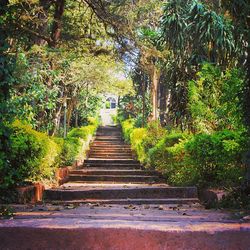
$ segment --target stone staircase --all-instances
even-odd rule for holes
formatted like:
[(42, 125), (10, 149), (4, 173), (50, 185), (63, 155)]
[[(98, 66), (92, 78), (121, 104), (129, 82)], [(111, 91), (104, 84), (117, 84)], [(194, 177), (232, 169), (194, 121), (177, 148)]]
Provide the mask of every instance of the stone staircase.
[(58, 188), (46, 190), (46, 200), (52, 203), (71, 203), (84, 204), (88, 203), (109, 204), (133, 204), (137, 205), (146, 204), (190, 204), (198, 202), (196, 187), (171, 187), (164, 183), (164, 180), (160, 174), (153, 170), (147, 170), (142, 167), (138, 161), (134, 158), (129, 145), (125, 144), (122, 138), (121, 131), (119, 127), (106, 126), (108, 127), (101, 127), (97, 130), (96, 137), (91, 145), (88, 157), (81, 168), (70, 171), (68, 182)]

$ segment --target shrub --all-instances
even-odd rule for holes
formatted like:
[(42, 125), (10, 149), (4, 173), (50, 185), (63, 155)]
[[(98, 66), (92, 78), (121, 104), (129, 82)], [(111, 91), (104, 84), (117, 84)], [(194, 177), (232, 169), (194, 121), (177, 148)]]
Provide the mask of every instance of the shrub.
[(147, 131), (146, 128), (137, 128), (133, 130), (132, 131), (130, 135), (130, 140), (132, 149), (135, 151), (138, 157), (138, 160), (141, 162), (145, 162), (146, 158), (146, 156), (144, 148), (142, 144), (143, 140), (145, 139), (147, 135)]
[(75, 138), (80, 138), (84, 140), (88, 139), (89, 136), (93, 135), (96, 129), (97, 128), (93, 125), (87, 125), (89, 126), (85, 126), (80, 128), (74, 128), (68, 133), (67, 137), (70, 138), (74, 137)]
[(134, 128), (134, 121), (133, 119), (129, 119), (124, 121), (121, 123), (122, 128), (123, 136), (126, 142), (130, 142), (130, 135), (132, 132)]
[(153, 147), (163, 138), (166, 133), (166, 131), (165, 129), (161, 127), (160, 123), (157, 121), (153, 121), (149, 123), (148, 122), (147, 131), (147, 136), (144, 138), (142, 143), (146, 153), (147, 153), (149, 149)]
[(64, 140), (61, 138), (57, 138), (55, 139), (58, 144), (62, 147), (61, 161), (61, 165), (65, 166), (66, 165), (72, 165), (76, 159), (82, 159), (85, 157), (85, 153), (87, 149), (90, 140), (92, 136), (95, 132), (97, 128), (98, 124), (97, 120), (93, 118), (89, 118), (89, 124), (91, 125), (81, 127), (79, 128), (73, 128), (68, 134), (66, 139)]
[(27, 181), (36, 181), (40, 180), (44, 178), (51, 178), (55, 170), (59, 163), (60, 147), (52, 140), (46, 135), (42, 133), (38, 132), (34, 130), (28, 125), (24, 125), (19, 121), (15, 121), (11, 126), (12, 131), (10, 137), (10, 148), (11, 154), (6, 156), (9, 163), (9, 168), (4, 168), (0, 169), (1, 173), (1, 187), (6, 187), (4, 188), (21, 184)]
[(175, 177), (179, 172), (185, 165), (184, 159), (185, 155), (185, 150), (184, 146), (190, 135), (184, 133), (172, 132), (166, 135), (163, 139), (158, 142), (155, 147), (151, 148), (148, 152), (150, 165), (162, 172), (171, 183), (176, 183)]
[(94, 117), (89, 117), (87, 118), (88, 124), (89, 125), (94, 125), (96, 129), (98, 127), (99, 123), (98, 119)]
[(193, 137), (193, 139), (186, 144), (185, 149), (188, 155), (188, 161), (189, 165), (192, 165), (199, 174), (200, 179), (198, 184), (202, 186), (207, 186), (222, 185), (229, 186), (239, 184), (243, 175), (244, 170), (243, 165), (241, 161), (242, 155), (246, 149), (247, 145), (247, 141), (245, 136), (240, 132), (225, 130), (217, 132), (210, 135), (206, 134), (200, 134)]
[(244, 75), (240, 69), (234, 68), (229, 68), (223, 72), (219, 67), (208, 63), (204, 63), (201, 70), (197, 74), (197, 79), (193, 80), (188, 83), (188, 105), (194, 129), (198, 132), (206, 133), (210, 133), (216, 130), (229, 129), (241, 129), (244, 127), (243, 116), (243, 110), (242, 101), (244, 90), (245, 81), (244, 80)]
[(63, 166), (67, 166), (72, 165), (79, 155), (81, 151), (82, 145), (82, 141), (78, 138), (71, 137), (73, 138), (71, 138), (69, 137), (65, 139), (63, 143), (63, 147), (61, 159), (61, 163)]

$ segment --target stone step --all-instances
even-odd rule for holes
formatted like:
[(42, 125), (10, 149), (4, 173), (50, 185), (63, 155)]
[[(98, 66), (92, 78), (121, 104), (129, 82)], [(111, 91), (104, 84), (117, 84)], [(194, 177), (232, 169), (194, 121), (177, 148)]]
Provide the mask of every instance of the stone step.
[(124, 149), (131, 150), (131, 147), (130, 146), (126, 144), (120, 145), (109, 145), (107, 148), (105, 145), (105, 147), (102, 145), (93, 145), (93, 144), (90, 146), (91, 150), (100, 149), (115, 150), (117, 149), (120, 150)]
[(121, 144), (125, 143), (122, 139), (108, 138), (102, 138), (96, 137), (94, 141), (92, 142), (103, 143), (120, 143), (118, 144), (122, 143)]
[(104, 147), (108, 147), (107, 148), (111, 146), (111, 147), (114, 146), (120, 146), (127, 145), (123, 142), (119, 141), (99, 141), (95, 140), (91, 145), (95, 146), (99, 146), (100, 145)]
[(122, 140), (122, 136), (115, 135), (117, 136), (111, 135), (101, 135), (97, 136), (97, 134), (95, 139), (98, 140), (102, 139), (103, 140)]
[(89, 150), (89, 153), (108, 153), (106, 154), (113, 153), (118, 153), (116, 154), (123, 153), (131, 153), (133, 152), (129, 149), (107, 149), (103, 148), (105, 149), (97, 148), (99, 149), (93, 149)]
[(97, 130), (96, 137), (109, 136), (119, 137), (122, 138), (122, 134), (119, 132), (106, 133), (98, 132)]
[(154, 175), (159, 176), (159, 174), (157, 171), (151, 170), (122, 170), (118, 169), (108, 170), (91, 170), (80, 169), (76, 170), (72, 170), (71, 169), (70, 174), (87, 175)]
[(123, 156), (115, 155), (111, 156), (105, 155), (97, 156), (99, 155), (90, 155), (91, 158), (100, 159), (126, 159), (130, 158), (128, 159), (133, 159), (133, 157), (131, 155), (127, 156)]
[(94, 169), (108, 169), (106, 170), (115, 169), (125, 170), (130, 169), (140, 169), (142, 168), (140, 164), (111, 164), (113, 163), (107, 164), (102, 163), (100, 164), (90, 163), (86, 164), (86, 163), (81, 167), (85, 168), (90, 169), (96, 168)]
[(108, 156), (106, 155), (113, 156), (130, 156), (130, 157), (132, 156), (131, 152), (109, 152), (101, 151), (97, 152), (90, 150), (89, 153), (89, 155), (94, 155), (103, 156), (101, 155)]
[(46, 190), (46, 199), (53, 200), (69, 200), (92, 199), (108, 200), (117, 199), (151, 199), (149, 200), (156, 199), (179, 199), (188, 198), (197, 199), (197, 191), (196, 187), (144, 187), (118, 188), (95, 188), (97, 189), (89, 188), (82, 188), (84, 189), (79, 188), (67, 189), (52, 189)]
[(56, 204), (65, 204), (63, 205), (70, 204), (78, 205), (81, 204), (100, 204), (100, 205), (104, 204), (129, 205), (146, 205), (144, 204), (151, 205), (158, 205), (162, 204), (173, 205), (179, 204), (177, 205), (186, 204), (191, 204), (189, 205), (195, 204), (200, 202), (197, 198), (176, 198), (156, 199), (131, 199), (127, 198), (129, 199), (103, 199), (105, 200), (99, 199), (87, 199), (67, 200), (53, 200), (49, 203)]
[(122, 183), (152, 183), (159, 182), (161, 179), (157, 176), (153, 175), (149, 176), (143, 175), (84, 175), (74, 174), (70, 174), (68, 177), (68, 181), (73, 182), (103, 182)]
[(94, 164), (103, 164), (101, 163), (108, 164), (118, 164), (116, 163), (121, 164), (140, 164), (140, 162), (136, 160), (132, 159), (101, 159), (89, 158), (85, 160), (84, 163), (85, 164), (87, 165), (91, 163)]
[(130, 154), (122, 154), (124, 155), (115, 154), (111, 155), (113, 154), (93, 154), (93, 153), (89, 155), (90, 158), (94, 158), (107, 159), (133, 159), (133, 156)]
[(120, 138), (110, 137), (106, 137), (100, 138), (102, 137), (97, 137), (95, 140), (95, 142), (116, 142), (123, 143), (123, 140)]

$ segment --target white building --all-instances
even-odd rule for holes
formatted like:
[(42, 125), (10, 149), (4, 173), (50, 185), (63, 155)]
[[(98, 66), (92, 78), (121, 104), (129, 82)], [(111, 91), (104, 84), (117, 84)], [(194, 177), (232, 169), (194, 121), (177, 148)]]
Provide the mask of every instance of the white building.
[(102, 124), (103, 126), (110, 125), (114, 125), (114, 118), (117, 114), (118, 97), (114, 95), (110, 94), (107, 94), (103, 96), (103, 107), (100, 111), (100, 115)]

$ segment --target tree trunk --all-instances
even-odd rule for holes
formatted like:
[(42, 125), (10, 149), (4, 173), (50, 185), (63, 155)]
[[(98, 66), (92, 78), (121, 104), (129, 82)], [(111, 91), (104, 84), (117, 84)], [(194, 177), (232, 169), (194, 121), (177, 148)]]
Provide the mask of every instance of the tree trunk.
[[(250, 48), (248, 45), (248, 52), (247, 50), (248, 55), (247, 56), (247, 60), (246, 64), (247, 68), (246, 90), (245, 97), (245, 119), (246, 125), (248, 129), (248, 133), (250, 136)], [(248, 189), (250, 193), (250, 148), (246, 154), (246, 161), (247, 169), (246, 180), (246, 184), (248, 188)], [(249, 144), (250, 146), (250, 142), (249, 140)], [(250, 24), (249, 25), (250, 27)]]
[[(5, 53), (7, 49), (9, 44), (8, 41), (8, 32), (4, 27), (0, 25), (0, 101), (4, 104), (2, 105), (1, 103), (0, 112), (1, 110), (0, 117), (7, 111), (8, 112), (7, 108), (6, 101), (9, 97), (10, 93), (10, 85), (8, 80), (9, 74), (7, 64), (7, 59), (6, 61), (7, 56)], [(0, 9), (0, 16), (4, 16), (7, 12), (7, 10), (9, 2), (8, 0), (4, 0), (1, 2)]]
[(145, 77), (143, 77), (143, 81), (142, 85), (143, 83), (142, 90), (142, 103), (143, 101), (142, 106), (143, 104), (142, 111), (142, 127), (145, 127), (145, 108), (146, 110), (145, 104), (146, 106), (145, 97), (145, 88), (146, 90), (145, 85), (146, 85), (145, 81)]
[(77, 129), (78, 125), (78, 110), (76, 107), (75, 112), (75, 126)]
[(164, 81), (165, 80), (163, 77), (163, 81), (160, 82), (160, 103), (159, 107), (160, 113), (160, 122), (162, 126), (166, 125), (165, 116), (167, 105), (167, 90), (166, 85)]
[(57, 131), (59, 130), (61, 118), (61, 112), (63, 104), (61, 103), (58, 110), (55, 115), (54, 122), (54, 126), (53, 130), (51, 134), (52, 136), (56, 135)]
[(152, 115), (151, 119), (154, 121), (158, 119), (158, 89), (160, 77), (160, 70), (157, 69), (156, 66), (153, 66), (153, 70), (151, 78), (152, 84)]
[[(52, 4), (52, 1), (48, 0), (40, 0), (39, 3), (41, 7), (41, 9), (37, 15), (38, 15), (39, 21), (37, 29), (41, 35), (46, 35), (48, 27), (48, 13), (49, 9)], [(34, 43), (40, 46), (44, 45), (48, 42), (41, 37), (35, 36), (34, 41)]]
[(65, 4), (65, 0), (56, 0), (55, 6), (54, 19), (52, 27), (51, 38), (52, 41), (51, 41), (49, 45), (52, 47), (56, 47), (60, 38), (62, 26), (62, 18), (64, 10)]

